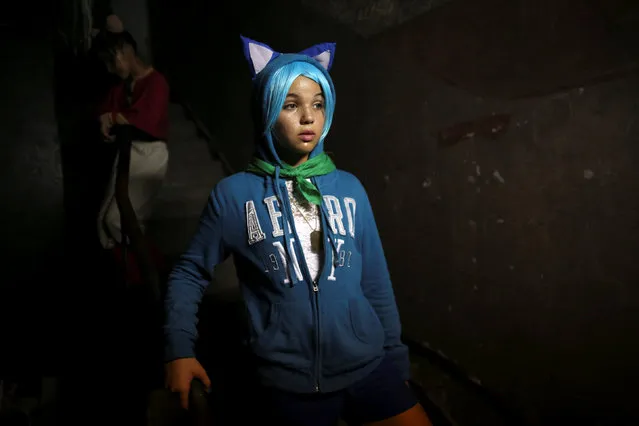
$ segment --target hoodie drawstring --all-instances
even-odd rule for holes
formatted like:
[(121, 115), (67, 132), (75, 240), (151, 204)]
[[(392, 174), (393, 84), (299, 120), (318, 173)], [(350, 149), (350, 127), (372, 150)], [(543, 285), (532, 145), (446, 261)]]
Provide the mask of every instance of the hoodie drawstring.
[[(284, 248), (287, 261), (286, 263), (287, 271), (291, 285), (292, 285), (295, 274), (294, 263), (290, 251), (289, 243), (290, 231), (290, 224), (289, 220), (292, 219), (292, 212), (287, 208), (288, 204), (284, 202), (280, 184), (280, 165), (276, 166), (273, 181), (274, 187), (274, 191), (278, 199), (283, 215)], [(335, 268), (339, 259), (337, 247), (336, 237), (331, 230), (328, 220), (329, 215), (325, 205), (322, 202), (319, 207), (319, 212), (324, 231), (331, 246), (332, 264)], [(322, 192), (316, 180), (313, 180), (321, 195)]]
[(294, 265), (292, 268), (293, 260), (290, 252), (289, 243), (289, 238), (290, 234), (289, 229), (290, 223), (289, 221), (290, 215), (283, 197), (280, 186), (280, 167), (278, 164), (275, 168), (275, 175), (273, 180), (275, 193), (283, 213), (284, 248), (285, 254), (287, 260), (286, 264), (287, 272), (289, 276), (290, 285), (293, 285), (295, 274)]
[(323, 203), (320, 207), (320, 213), (323, 218), (324, 227), (327, 230), (328, 240), (330, 243), (332, 248), (331, 252), (333, 259), (333, 266), (337, 266), (337, 264), (339, 257), (337, 249), (337, 244), (335, 240), (336, 238), (335, 234), (331, 230), (330, 225), (327, 218), (329, 217), (326, 208)]
[[(333, 260), (333, 266), (337, 266), (338, 259), (339, 257), (337, 249), (336, 236), (332, 231), (330, 225), (328, 221), (329, 215), (325, 205), (323, 201), (323, 195), (322, 200), (319, 207), (320, 217), (322, 221), (325, 232), (330, 243), (332, 248), (331, 252)], [(321, 195), (323, 193), (319, 184), (316, 179), (312, 179), (314, 183)]]

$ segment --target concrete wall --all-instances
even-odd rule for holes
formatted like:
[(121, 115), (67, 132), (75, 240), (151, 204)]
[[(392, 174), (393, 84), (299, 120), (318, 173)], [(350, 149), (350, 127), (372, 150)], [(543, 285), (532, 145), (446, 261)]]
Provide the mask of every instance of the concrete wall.
[[(58, 289), (54, 285), (63, 246), (64, 222), (62, 169), (54, 97), (53, 71), (54, 63), (48, 37), (36, 28), (20, 28), (10, 21), (10, 26), (0, 28), (0, 45), (4, 58), (0, 71), (0, 108), (2, 112), (2, 155), (0, 161), (0, 193), (3, 199), (0, 215), (3, 225), (1, 242), (0, 327), (2, 352), (0, 362), (12, 362), (13, 372), (18, 373), (20, 367), (29, 363), (34, 374), (43, 364), (42, 348), (49, 344), (57, 323), (55, 315)], [(41, 322), (39, 318), (50, 318)]]
[[(373, 130), (366, 127), (359, 149), (367, 149), (366, 160), (351, 167), (367, 179), (393, 274), (407, 334), (445, 352), (478, 376), (486, 387), (499, 390), (514, 405), (533, 412), (545, 421), (563, 415), (587, 418), (610, 410), (617, 415), (629, 406), (626, 383), (636, 372), (633, 359), (638, 355), (633, 341), (639, 320), (634, 311), (638, 270), (633, 254), (639, 245), (636, 227), (637, 154), (636, 97), (639, 81), (632, 79), (520, 102), (502, 102), (479, 99), (426, 78), (416, 69), (402, 67), (401, 73), (389, 69), (383, 77), (387, 84), (377, 93), (391, 124)], [(440, 147), (428, 133), (454, 122), (495, 113), (511, 114), (510, 130), (496, 139), (474, 137), (450, 147)], [(400, 105), (390, 99), (404, 99)], [(348, 150), (355, 156), (357, 147)]]
[[(639, 81), (636, 77), (514, 102), (480, 97), (431, 77), (420, 62), (400, 54), (400, 45), (366, 42), (347, 29), (286, 0), (276, 0), (254, 4), (236, 3), (224, 12), (209, 1), (180, 1), (181, 8), (170, 8), (157, 1), (150, 2), (151, 34), (156, 65), (167, 73), (176, 92), (189, 101), (216, 138), (216, 143), (237, 169), (244, 167), (252, 152), (248, 106), (250, 79), (240, 48), (239, 33), (264, 41), (281, 51), (296, 51), (320, 41), (337, 41), (338, 47), (333, 75), (339, 96), (334, 127), (326, 144), (341, 168), (357, 173), (369, 190), (386, 250), (407, 335), (439, 349), (476, 375), (486, 387), (494, 390), (535, 424), (552, 424), (566, 420), (585, 420), (592, 424), (627, 424), (634, 401), (628, 386), (636, 380), (637, 347), (634, 342), (639, 323), (635, 307), (639, 271), (633, 256), (639, 246), (636, 193), (638, 180), (636, 139), (639, 135), (635, 122)], [(437, 137), (439, 131), (462, 121), (494, 115), (505, 114), (510, 120), (494, 137), (474, 136), (453, 145), (441, 145)], [(471, 425), (473, 414), (456, 409)], [(451, 28), (464, 22), (449, 22)]]
[(317, 13), (330, 17), (334, 20), (349, 27), (357, 33), (365, 37), (369, 37), (401, 24), (441, 6), (449, 1), (449, 0), (354, 0), (349, 1), (329, 0), (320, 3), (312, 0), (301, 0), (302, 4)]
[[(8, 30), (1, 43), (8, 59), (2, 68), (0, 77), (4, 82), (0, 99), (4, 113), (3, 130), (5, 135), (4, 152), (2, 157), (3, 211), (6, 233), (2, 240), (4, 257), (15, 256), (24, 266), (34, 264), (33, 255), (50, 249), (49, 244), (59, 244), (62, 231), (62, 175), (55, 113), (53, 85), (51, 79), (53, 71), (53, 58), (46, 41), (36, 37), (30, 38), (24, 34), (11, 34)], [(29, 52), (39, 58), (40, 67), (30, 66), (30, 60), (23, 52)], [(17, 265), (11, 271), (20, 269)], [(46, 220), (41, 216), (46, 213)]]
[(142, 58), (148, 61), (152, 60), (150, 47), (149, 32), (148, 7), (145, 0), (110, 0), (113, 13), (121, 19), (124, 26), (132, 35), (138, 44), (138, 52)]

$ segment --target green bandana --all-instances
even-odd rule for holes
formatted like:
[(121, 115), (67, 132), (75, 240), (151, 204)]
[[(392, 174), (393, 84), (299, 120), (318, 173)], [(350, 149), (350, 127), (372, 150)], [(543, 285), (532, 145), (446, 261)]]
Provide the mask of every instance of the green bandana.
[[(335, 170), (336, 166), (331, 159), (326, 153), (322, 153), (308, 160), (302, 164), (296, 167), (284, 164), (280, 172), (280, 176), (287, 178), (293, 178), (296, 184), (295, 187), (304, 198), (310, 202), (317, 205), (321, 205), (321, 195), (319, 191), (312, 182), (308, 181), (307, 179), (317, 176), (325, 175)], [(275, 172), (275, 166), (267, 162), (254, 157), (246, 170), (264, 176), (274, 176)]]

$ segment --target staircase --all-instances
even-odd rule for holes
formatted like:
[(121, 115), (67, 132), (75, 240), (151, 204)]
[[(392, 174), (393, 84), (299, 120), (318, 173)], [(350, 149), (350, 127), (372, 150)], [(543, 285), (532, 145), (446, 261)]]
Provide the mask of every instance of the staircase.
[[(225, 177), (221, 163), (214, 159), (209, 149), (208, 141), (201, 137), (194, 122), (188, 119), (182, 106), (174, 103), (169, 106), (169, 118), (171, 126), (168, 144), (170, 153), (169, 167), (164, 185), (158, 197), (153, 215), (147, 225), (147, 233), (158, 246), (169, 262), (173, 263), (186, 249), (198, 225), (201, 213), (207, 202), (208, 197), (215, 184)], [(215, 277), (209, 291), (214, 292), (238, 288), (233, 264), (230, 259), (217, 267), (214, 274)]]

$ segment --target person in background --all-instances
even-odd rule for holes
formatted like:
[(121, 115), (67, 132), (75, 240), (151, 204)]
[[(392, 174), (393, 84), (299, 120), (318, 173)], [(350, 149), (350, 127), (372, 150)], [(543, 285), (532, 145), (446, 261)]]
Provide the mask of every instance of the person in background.
[(298, 54), (279, 54), (263, 43), (244, 38), (244, 50), (254, 77), (254, 122), (257, 140), (257, 152), (248, 169), (224, 179), (212, 190), (193, 240), (170, 274), (165, 302), (166, 318), (165, 326), (167, 386), (181, 396), (182, 405), (187, 408), (191, 381), (197, 377), (208, 387), (212, 382), (195, 356), (197, 309), (215, 266), (233, 254), (249, 323), (248, 343), (260, 381), (258, 396), (245, 401), (260, 410), (260, 420), (284, 426), (334, 426), (341, 417), (351, 425), (402, 426), (427, 426), (432, 424), (408, 385), (410, 364), (407, 349), (400, 339), (401, 325), (387, 264), (371, 206), (363, 185), (354, 175), (338, 169), (324, 150), (324, 142), (331, 126), (335, 104), (335, 90), (329, 73), (335, 48), (331, 43), (318, 44)]
[[(100, 106), (98, 116), (101, 134), (105, 142), (113, 142), (115, 138), (112, 131), (116, 125), (131, 125), (132, 139), (129, 184), (129, 198), (140, 225), (144, 230), (144, 222), (151, 215), (154, 199), (160, 190), (167, 171), (169, 156), (167, 141), (169, 130), (169, 86), (164, 76), (149, 64), (143, 62), (138, 55), (136, 42), (130, 34), (116, 25), (120, 21), (112, 19), (111, 25), (116, 31), (106, 31), (96, 36), (95, 45), (99, 57), (111, 73), (119, 77), (120, 82), (111, 87), (105, 99)], [(102, 246), (107, 249), (123, 243), (119, 209), (114, 196), (115, 192), (116, 158), (111, 181), (108, 186), (98, 217), (98, 232)]]

